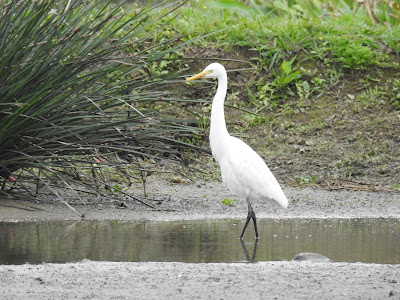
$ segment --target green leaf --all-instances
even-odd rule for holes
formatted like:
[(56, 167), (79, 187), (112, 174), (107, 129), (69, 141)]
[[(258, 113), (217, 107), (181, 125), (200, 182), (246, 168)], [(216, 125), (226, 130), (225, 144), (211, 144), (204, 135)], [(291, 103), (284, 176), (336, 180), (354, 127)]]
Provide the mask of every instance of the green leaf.
[(222, 200), (222, 204), (227, 205), (233, 205), (236, 200), (236, 199), (231, 200), (226, 198)]

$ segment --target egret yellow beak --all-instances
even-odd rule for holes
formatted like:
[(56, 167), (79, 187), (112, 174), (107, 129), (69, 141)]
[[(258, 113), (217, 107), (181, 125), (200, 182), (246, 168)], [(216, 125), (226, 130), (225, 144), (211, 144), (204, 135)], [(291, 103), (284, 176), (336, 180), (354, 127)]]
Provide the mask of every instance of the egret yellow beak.
[(212, 73), (212, 70), (207, 70), (209, 71), (203, 71), (185, 80), (188, 81), (194, 80), (202, 78), (206, 75)]

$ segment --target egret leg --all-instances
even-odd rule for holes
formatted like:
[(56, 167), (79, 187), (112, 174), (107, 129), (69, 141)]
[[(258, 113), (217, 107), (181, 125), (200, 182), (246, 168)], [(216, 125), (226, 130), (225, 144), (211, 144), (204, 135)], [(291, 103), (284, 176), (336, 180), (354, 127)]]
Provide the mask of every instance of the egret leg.
[(255, 231), (256, 239), (258, 239), (259, 238), (257, 226), (256, 221), (256, 216), (253, 210), (249, 199), (247, 198), (246, 198), (248, 205), (248, 215), (243, 229), (240, 236), (240, 239), (243, 239), (243, 236), (249, 223), (252, 218), (253, 220)]

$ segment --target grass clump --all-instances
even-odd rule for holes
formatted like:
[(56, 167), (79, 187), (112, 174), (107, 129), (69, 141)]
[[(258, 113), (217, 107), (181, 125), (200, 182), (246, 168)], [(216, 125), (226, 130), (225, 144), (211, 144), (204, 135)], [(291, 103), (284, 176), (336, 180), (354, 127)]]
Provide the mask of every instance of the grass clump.
[[(108, 171), (112, 173), (120, 169), (126, 177), (132, 176), (126, 170), (142, 173), (152, 170), (154, 164), (180, 162), (181, 150), (191, 146), (179, 141), (178, 137), (193, 132), (193, 128), (167, 114), (165, 105), (148, 107), (144, 103), (178, 102), (172, 91), (165, 93), (161, 87), (165, 80), (177, 78), (178, 74), (168, 74), (168, 78), (161, 73), (155, 74), (150, 69), (172, 51), (170, 39), (148, 45), (149, 34), (146, 30), (156, 22), (160, 8), (171, 12), (177, 7), (171, 1), (152, 8), (137, 10), (129, 14), (123, 14), (121, 8), (99, 1), (84, 2), (80, 1), (28, 1), (8, 0), (0, 2), (0, 130), (0, 176), (3, 180), (2, 188), (6, 189), (11, 179), (20, 187), (24, 183), (40, 183), (58, 195), (57, 188), (62, 187), (77, 191), (76, 185), (82, 185), (84, 191), (110, 185), (105, 182), (104, 173)], [(114, 166), (111, 170), (103, 166)]]

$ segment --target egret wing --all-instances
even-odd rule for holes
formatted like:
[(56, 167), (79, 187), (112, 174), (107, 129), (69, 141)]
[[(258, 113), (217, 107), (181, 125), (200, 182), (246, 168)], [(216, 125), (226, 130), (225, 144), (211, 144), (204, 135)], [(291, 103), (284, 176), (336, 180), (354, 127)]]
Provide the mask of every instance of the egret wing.
[(266, 198), (275, 200), (284, 207), (288, 207), (288, 201), (276, 179), (263, 160), (254, 150), (242, 141), (234, 137), (231, 136), (225, 147), (226, 151), (220, 162), (221, 171), (223, 180), (230, 190), (235, 193), (245, 197), (256, 198)]

